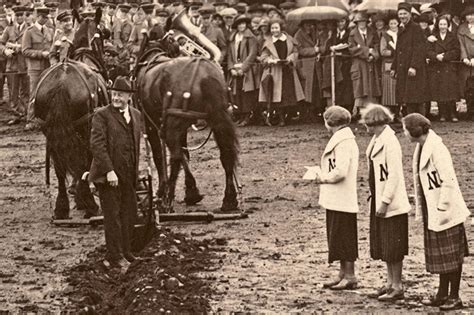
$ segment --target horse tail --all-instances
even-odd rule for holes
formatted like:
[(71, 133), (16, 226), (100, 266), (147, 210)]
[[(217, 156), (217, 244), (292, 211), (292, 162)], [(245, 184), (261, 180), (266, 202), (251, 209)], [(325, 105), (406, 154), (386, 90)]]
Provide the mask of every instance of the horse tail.
[(43, 131), (47, 140), (47, 144), (56, 167), (56, 171), (63, 173), (62, 175), (70, 174), (75, 177), (80, 176), (83, 171), (87, 169), (86, 163), (82, 157), (84, 157), (84, 152), (87, 152), (84, 142), (77, 134), (70, 116), (70, 109), (71, 99), (66, 88), (61, 81), (47, 93), (46, 98), (49, 104), (44, 126)]
[(223, 84), (215, 77), (207, 77), (201, 80), (201, 91), (203, 91), (203, 99), (205, 99), (208, 107), (208, 113), (209, 117), (208, 121), (213, 132), (216, 143), (221, 152), (222, 156), (230, 162), (235, 167), (238, 162), (238, 158), (240, 147), (235, 126), (227, 110), (227, 91), (223, 88)]

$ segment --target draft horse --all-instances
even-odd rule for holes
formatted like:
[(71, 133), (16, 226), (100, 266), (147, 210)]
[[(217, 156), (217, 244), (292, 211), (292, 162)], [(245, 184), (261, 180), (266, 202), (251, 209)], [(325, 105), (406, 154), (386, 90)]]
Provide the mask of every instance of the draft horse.
[[(79, 24), (73, 42), (73, 51), (69, 55), (73, 58), (82, 60), (67, 59), (56, 64), (43, 72), (36, 91), (34, 107), (36, 116), (42, 121), (42, 131), (46, 137), (47, 155), (51, 156), (58, 182), (58, 192), (54, 212), (54, 219), (65, 219), (69, 217), (70, 207), (66, 185), (67, 175), (71, 175), (76, 186), (75, 200), (77, 209), (85, 211), (85, 217), (90, 217), (97, 214), (98, 208), (87, 182), (80, 180), (83, 174), (88, 171), (92, 160), (92, 155), (89, 148), (91, 121), (95, 108), (108, 104), (108, 100), (106, 80), (102, 75), (106, 73), (103, 67), (102, 54), (100, 49), (103, 38), (103, 34), (99, 26), (101, 11), (97, 9), (95, 19), (77, 20), (78, 16), (76, 12), (76, 20)], [(49, 170), (47, 170), (47, 182), (49, 178)]]
[[(167, 58), (169, 46), (163, 38), (161, 45), (147, 50), (141, 55), (136, 72), (136, 82), (137, 96), (141, 109), (144, 113), (146, 129), (152, 149), (154, 161), (158, 171), (159, 179), (158, 197), (162, 200), (165, 211), (172, 211), (177, 179), (182, 165), (185, 173), (185, 201), (187, 205), (193, 205), (201, 201), (203, 197), (198, 190), (196, 181), (189, 167), (189, 154), (187, 148), (187, 133), (190, 126), (198, 119), (205, 119), (211, 129), (220, 152), (220, 159), (225, 171), (226, 184), (225, 193), (221, 207), (221, 211), (232, 211), (238, 209), (237, 193), (234, 181), (235, 177), (235, 171), (238, 161), (239, 143), (234, 124), (228, 111), (228, 89), (223, 75), (219, 67), (207, 59), (192, 57)], [(169, 148), (170, 158), (170, 170), (168, 175), (165, 146)]]

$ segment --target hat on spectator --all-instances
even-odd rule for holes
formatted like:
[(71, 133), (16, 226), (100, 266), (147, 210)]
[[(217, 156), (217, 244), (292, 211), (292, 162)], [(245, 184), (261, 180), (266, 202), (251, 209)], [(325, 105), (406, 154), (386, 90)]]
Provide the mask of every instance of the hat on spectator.
[(118, 7), (119, 10), (125, 13), (128, 13), (131, 9), (131, 5), (127, 4), (119, 4)]
[(331, 106), (324, 112), (323, 116), (328, 126), (333, 127), (345, 126), (350, 124), (351, 120), (351, 113), (346, 109), (340, 106)]
[(420, 15), (416, 20), (417, 23), (426, 23), (431, 24), (432, 22), (431, 17), (430, 19), (429, 13), (424, 13)]
[(217, 1), (213, 3), (213, 6), (221, 6), (230, 7), (229, 3), (228, 3), (224, 1)]
[(67, 18), (72, 17), (72, 12), (69, 10), (65, 10), (61, 12), (57, 15), (56, 19), (59, 21), (62, 21), (66, 19)]
[(151, 3), (144, 3), (146, 4), (142, 4), (140, 7), (145, 13), (145, 14), (149, 15), (153, 13), (153, 11), (155, 8), (155, 4)]
[(162, 9), (158, 9), (155, 11), (155, 15), (157, 16), (164, 17), (169, 17), (170, 15), (169, 11), (164, 8), (160, 8)]
[(203, 6), (203, 2), (199, 1), (194, 1), (192, 0), (186, 3), (186, 7), (191, 7), (198, 8)]
[(38, 7), (34, 10), (36, 10), (37, 15), (45, 16), (49, 15), (50, 11), (51, 10), (47, 7)]
[(372, 19), (372, 22), (380, 21), (384, 21), (385, 23), (387, 16), (384, 14), (379, 12), (379, 13), (373, 15), (371, 19)]
[(102, 8), (106, 6), (106, 3), (104, 2), (98, 1), (100, 2), (95, 2), (91, 3), (91, 6), (95, 8), (100, 8), (98, 7)]
[(204, 17), (210, 16), (216, 13), (216, 11), (215, 7), (207, 4), (205, 5), (199, 9), (198, 10), (199, 14)]
[(248, 13), (261, 12), (265, 12), (265, 10), (262, 5), (258, 4), (253, 4), (251, 5), (250, 5), (248, 9)]
[(420, 12), (421, 14), (426, 13), (430, 13), (434, 11), (434, 8), (433, 8), (431, 3), (425, 3), (420, 6)]
[(234, 21), (232, 26), (233, 28), (237, 28), (238, 25), (242, 23), (250, 24), (251, 20), (250, 18), (245, 15), (239, 15)]
[(111, 86), (110, 90), (120, 92), (130, 93), (134, 93), (134, 91), (132, 89), (131, 82), (124, 76), (118, 76), (114, 82), (112, 88)]
[(364, 12), (356, 12), (354, 17), (353, 22), (355, 23), (363, 21), (368, 21), (368, 17), (366, 13)]
[(258, 26), (258, 28), (262, 27), (263, 26), (267, 26), (268, 28), (269, 24), (269, 19), (267, 18), (262, 18)]
[(21, 15), (25, 13), (26, 12), (26, 8), (23, 6), (16, 6), (12, 7), (12, 9), (16, 16), (17, 15)]
[(245, 14), (247, 10), (247, 4), (242, 2), (240, 2), (235, 5), (234, 4), (234, 8), (238, 13), (239, 14)]
[(59, 6), (59, 2), (53, 1), (45, 1), (44, 4), (46, 7), (51, 8), (57, 8)]
[(226, 17), (230, 16), (231, 17), (235, 17), (239, 14), (238, 13), (234, 8), (226, 8), (224, 9), (220, 12), (220, 14), (221, 16)]
[(420, 10), (421, 4), (415, 3), (413, 3), (412, 6), (411, 11), (412, 15), (415, 15), (420, 16), (421, 14), (420, 15)]
[(398, 4), (398, 6), (397, 11), (404, 10), (410, 13), (411, 13), (412, 7), (413, 6), (409, 3), (405, 2), (402, 2)]

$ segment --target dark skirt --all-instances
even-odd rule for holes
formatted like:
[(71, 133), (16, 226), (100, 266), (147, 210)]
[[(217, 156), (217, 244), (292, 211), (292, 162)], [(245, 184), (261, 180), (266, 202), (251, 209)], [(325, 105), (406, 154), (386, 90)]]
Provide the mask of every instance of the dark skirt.
[[(370, 205), (370, 254), (372, 259), (378, 259), (390, 263), (403, 261), (404, 256), (408, 255), (408, 214), (403, 214), (387, 218), (381, 218), (376, 216), (376, 207), (375, 198), (372, 196)], [(375, 181), (373, 160), (370, 160), (369, 180), (369, 184), (371, 195), (375, 197)]]
[(235, 80), (236, 89), (236, 94), (233, 94), (234, 100), (238, 108), (238, 112), (247, 114), (254, 111), (257, 103), (258, 95), (256, 90), (247, 92), (243, 91), (243, 85), (244, 77), (237, 77)]
[(336, 261), (343, 261), (354, 262), (358, 257), (358, 242), (357, 219), (357, 213), (349, 213), (338, 211), (326, 210), (327, 235), (328, 243), (328, 259), (329, 263)]
[(408, 214), (403, 214), (388, 218), (382, 218), (374, 216), (376, 212), (373, 206), (371, 207), (370, 222), (370, 254), (372, 259), (378, 259), (390, 263), (403, 261), (404, 256), (408, 255)]

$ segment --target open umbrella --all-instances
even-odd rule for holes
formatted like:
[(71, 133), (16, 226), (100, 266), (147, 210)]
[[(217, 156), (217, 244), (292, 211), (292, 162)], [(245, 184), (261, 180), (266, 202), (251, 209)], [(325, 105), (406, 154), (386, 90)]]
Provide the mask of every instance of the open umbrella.
[(374, 13), (392, 11), (397, 11), (398, 5), (403, 0), (365, 0), (365, 1), (358, 5), (354, 8), (354, 11), (366, 11), (370, 14)]
[(338, 20), (347, 17), (348, 12), (342, 9), (334, 7), (326, 6), (319, 6), (314, 6), (302, 7), (292, 11), (287, 14), (287, 21), (292, 22), (300, 22), (306, 20), (315, 20), (319, 21), (330, 20)]
[(349, 0), (296, 0), (297, 7), (301, 7), (318, 5), (319, 6), (327, 6), (334, 7), (342, 9), (346, 11), (350, 11), (351, 8), (349, 4)]

